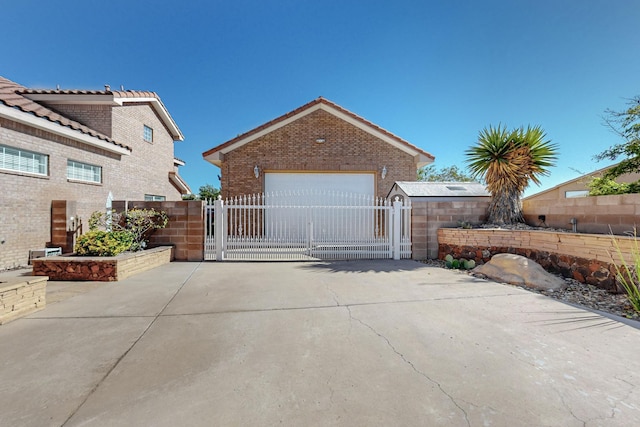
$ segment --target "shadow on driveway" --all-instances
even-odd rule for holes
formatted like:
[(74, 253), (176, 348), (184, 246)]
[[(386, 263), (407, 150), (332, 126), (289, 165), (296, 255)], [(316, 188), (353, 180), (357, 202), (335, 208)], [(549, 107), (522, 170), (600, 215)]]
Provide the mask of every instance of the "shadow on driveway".
[(429, 268), (435, 268), (418, 261), (410, 260), (347, 260), (343, 261), (322, 261), (310, 263), (304, 263), (300, 265), (301, 270), (315, 271), (313, 270), (332, 273), (363, 273), (367, 272), (380, 273), (384, 273), (410, 271)]

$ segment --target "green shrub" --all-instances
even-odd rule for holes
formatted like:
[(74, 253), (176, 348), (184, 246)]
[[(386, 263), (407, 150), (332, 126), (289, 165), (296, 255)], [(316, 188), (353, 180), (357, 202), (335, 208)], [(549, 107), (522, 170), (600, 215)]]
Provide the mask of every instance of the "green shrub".
[(133, 242), (133, 237), (131, 233), (124, 231), (116, 231), (108, 232), (99, 230), (95, 230), (84, 234), (79, 237), (75, 245), (74, 250), (78, 256), (113, 256), (130, 249)]
[(621, 284), (625, 291), (629, 302), (635, 311), (640, 313), (640, 246), (639, 246), (636, 232), (634, 229), (633, 244), (631, 252), (633, 262), (629, 263), (625, 262), (620, 246), (617, 239), (613, 238), (614, 245), (621, 263), (620, 268), (611, 255), (611, 258), (617, 272), (617, 281)]
[(142, 209), (133, 207), (125, 212), (119, 213), (114, 210), (108, 213), (99, 211), (93, 212), (89, 220), (90, 231), (99, 230), (99, 227), (110, 230), (129, 233), (132, 237), (133, 241), (128, 249), (132, 251), (137, 251), (146, 248), (149, 236), (157, 229), (165, 228), (168, 222), (168, 215), (163, 211), (157, 211), (152, 208), (148, 209)]

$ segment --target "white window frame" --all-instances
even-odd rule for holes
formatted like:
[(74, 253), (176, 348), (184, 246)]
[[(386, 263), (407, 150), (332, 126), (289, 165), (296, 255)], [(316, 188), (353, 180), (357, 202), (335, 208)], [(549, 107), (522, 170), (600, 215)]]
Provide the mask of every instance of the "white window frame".
[(102, 168), (103, 167), (69, 159), (67, 161), (67, 179), (71, 181), (75, 181), (93, 183), (98, 184), (102, 184)]
[(145, 194), (144, 199), (146, 201), (166, 201), (166, 196), (156, 195), (149, 194)]
[(16, 172), (22, 172), (42, 176), (49, 176), (49, 156), (44, 154), (0, 144), (0, 169)]
[(153, 142), (153, 128), (149, 127), (151, 126), (143, 125), (143, 137), (144, 141), (151, 143)]
[(585, 197), (589, 196), (589, 190), (567, 190), (569, 191), (565, 191), (565, 198), (578, 198)]

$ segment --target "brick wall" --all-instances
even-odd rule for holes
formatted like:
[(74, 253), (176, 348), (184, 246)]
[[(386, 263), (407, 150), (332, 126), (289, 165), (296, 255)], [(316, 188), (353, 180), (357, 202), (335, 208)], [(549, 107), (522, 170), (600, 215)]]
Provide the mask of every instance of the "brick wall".
[[(358, 128), (322, 110), (317, 110), (226, 154), (221, 167), (222, 173), (221, 189), (223, 198), (247, 194), (254, 194), (264, 191), (264, 172), (321, 172), (325, 171), (368, 172), (376, 175), (376, 192), (378, 196), (385, 196), (394, 182), (400, 180), (416, 180), (417, 168), (412, 156)], [(380, 176), (380, 171), (384, 165), (389, 172), (383, 181)], [(256, 165), (260, 166), (261, 172), (259, 179), (255, 178), (253, 170)], [(323, 137), (325, 142), (320, 144), (315, 141), (319, 137)]]
[[(122, 156), (40, 130), (0, 118), (0, 143), (13, 147), (49, 155), (49, 175), (45, 177), (0, 170), (0, 186), (2, 190), (0, 201), (0, 243), (0, 266), (0, 270), (26, 266), (30, 249), (45, 248), (51, 241), (51, 218), (52, 200), (64, 200), (75, 203), (74, 217), (81, 217), (86, 222), (93, 211), (104, 210), (108, 195), (111, 191), (115, 200), (143, 200), (146, 194), (162, 195), (171, 201), (181, 201), (181, 193), (169, 182), (168, 173), (174, 170), (173, 140), (149, 105), (128, 105), (121, 107), (113, 107), (113, 138), (132, 147), (134, 152), (128, 156)], [(103, 179), (101, 185), (67, 180), (67, 159), (75, 160), (102, 167)], [(154, 142), (150, 143), (143, 141), (143, 123), (154, 129)]]
[(611, 231), (615, 234), (620, 234), (633, 230), (635, 226), (640, 225), (638, 219), (640, 215), (640, 194), (634, 194), (570, 198), (558, 197), (556, 193), (544, 193), (539, 196), (533, 196), (523, 200), (523, 212), (525, 220), (530, 225), (540, 225), (539, 215), (546, 215), (546, 225), (555, 228), (573, 229), (570, 223), (571, 218), (575, 218), (577, 222), (577, 231), (583, 233), (598, 233), (607, 234)]
[(42, 102), (45, 105), (53, 110), (58, 112), (62, 115), (85, 125), (107, 136), (112, 136), (112, 124), (111, 105), (105, 105), (70, 104), (53, 104)]

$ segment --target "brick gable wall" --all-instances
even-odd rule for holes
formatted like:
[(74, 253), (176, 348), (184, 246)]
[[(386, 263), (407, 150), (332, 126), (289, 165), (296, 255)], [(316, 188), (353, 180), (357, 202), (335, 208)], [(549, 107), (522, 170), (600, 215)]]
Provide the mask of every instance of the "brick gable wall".
[(111, 105), (65, 104), (51, 104), (42, 102), (42, 104), (64, 116), (76, 121), (107, 136), (112, 136), (112, 126)]
[[(370, 172), (376, 175), (376, 195), (385, 196), (395, 181), (410, 181), (416, 179), (417, 169), (413, 157), (403, 151), (341, 119), (323, 110), (317, 110), (226, 154), (223, 158), (221, 188), (223, 198), (246, 194), (252, 194), (264, 191), (264, 172)], [(261, 171), (260, 177), (256, 180), (253, 170), (257, 164)], [(382, 180), (380, 172), (385, 165), (388, 172), (386, 178)], [(316, 139), (322, 137), (326, 141), (320, 145)]]

